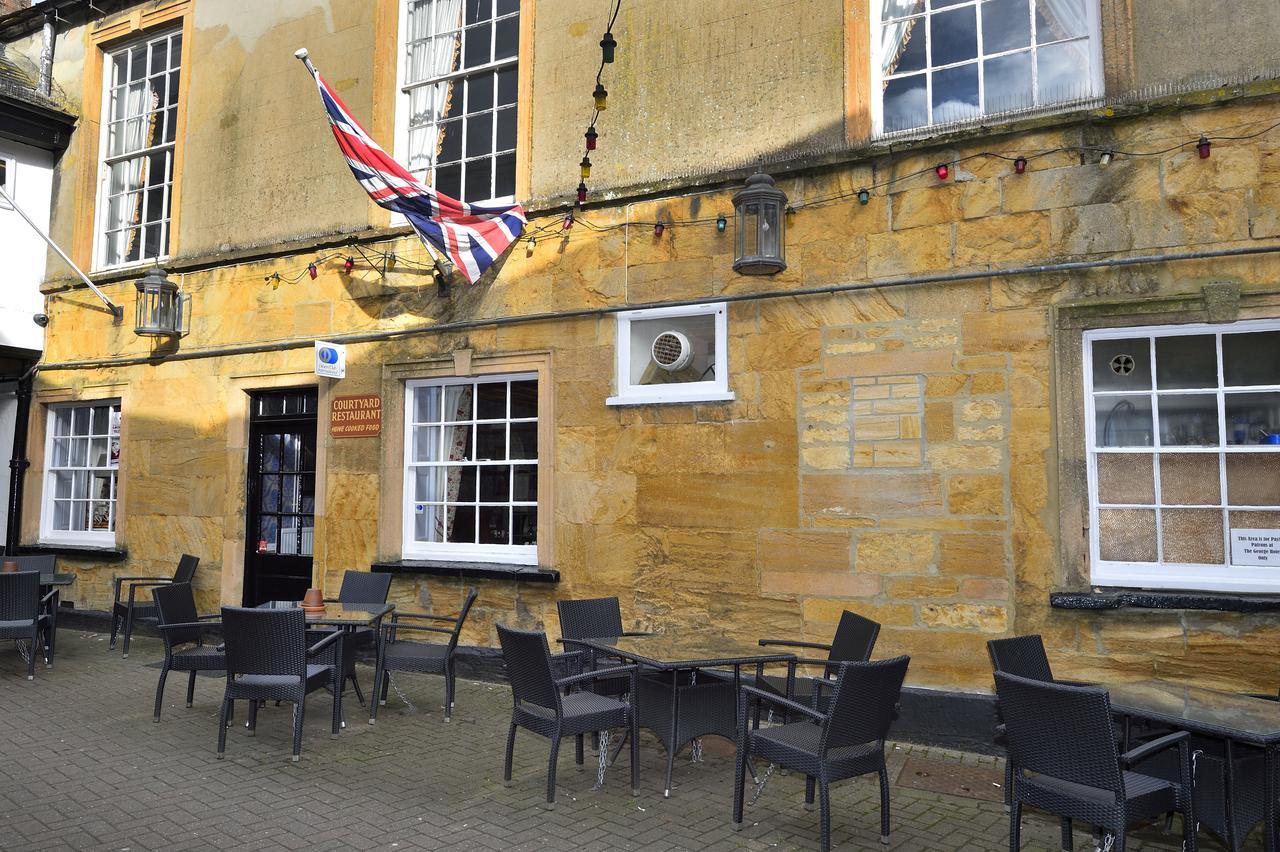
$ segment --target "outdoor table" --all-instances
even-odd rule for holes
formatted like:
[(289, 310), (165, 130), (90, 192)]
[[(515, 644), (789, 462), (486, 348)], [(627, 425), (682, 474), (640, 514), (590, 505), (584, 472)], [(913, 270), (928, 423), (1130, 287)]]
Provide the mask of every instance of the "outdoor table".
[[(383, 649), (383, 631), (378, 629), (382, 618), (395, 609), (393, 604), (369, 604), (326, 602), (322, 612), (304, 612), (307, 628), (320, 627), (339, 628), (339, 637), (334, 644), (335, 669), (337, 673), (334, 700), (339, 702), (339, 715), (341, 727), (347, 727), (341, 708), (342, 695), (345, 691), (344, 652), (344, 643), (346, 636), (361, 627), (370, 627), (375, 629), (377, 659), (381, 660)], [(268, 601), (257, 606), (264, 609), (280, 609), (299, 608), (301, 604), (295, 601)], [(340, 732), (336, 729), (331, 732), (335, 736)]]
[(1280, 748), (1280, 702), (1240, 694), (1190, 686), (1172, 681), (1151, 680), (1107, 686), (1113, 712), (1224, 740), (1228, 745), (1226, 804), (1227, 818), (1234, 824), (1235, 807), (1232, 798), (1232, 771), (1230, 743), (1238, 743), (1261, 748), (1264, 756), (1264, 790), (1263, 817), (1265, 829), (1265, 849), (1269, 852), (1277, 851), (1277, 788), (1276, 784), (1277, 752)]
[[(656, 673), (638, 678), (638, 695), (632, 698), (639, 726), (654, 731), (667, 750), (664, 797), (669, 797), (675, 754), (686, 744), (704, 735), (715, 734), (736, 742), (737, 730), (737, 694), (741, 678), (741, 666), (762, 663), (787, 663), (792, 673), (796, 658), (794, 654), (764, 652), (758, 644), (732, 638), (708, 630), (688, 630), (680, 632), (562, 641), (566, 644), (582, 645), (600, 654), (624, 659)], [(705, 673), (699, 678), (700, 669), (733, 668), (732, 680), (724, 676), (728, 673)]]

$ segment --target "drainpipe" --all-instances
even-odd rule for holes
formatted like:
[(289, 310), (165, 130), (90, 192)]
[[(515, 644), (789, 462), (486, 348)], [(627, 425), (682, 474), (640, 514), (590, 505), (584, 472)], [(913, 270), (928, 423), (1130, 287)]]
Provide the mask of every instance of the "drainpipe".
[(19, 544), (22, 509), (22, 498), (25, 473), (30, 464), (25, 455), (28, 435), (33, 381), (36, 366), (34, 362), (18, 381), (16, 394), (17, 406), (13, 438), (12, 456), (9, 462), (10, 472), (9, 492), (6, 516), (7, 521), (5, 547), (5, 554), (14, 554)]
[(51, 96), (54, 54), (56, 41), (56, 29), (55, 25), (56, 11), (49, 10), (45, 15), (42, 31), (42, 44), (39, 57), (39, 76), (38, 89), (41, 95), (47, 97)]

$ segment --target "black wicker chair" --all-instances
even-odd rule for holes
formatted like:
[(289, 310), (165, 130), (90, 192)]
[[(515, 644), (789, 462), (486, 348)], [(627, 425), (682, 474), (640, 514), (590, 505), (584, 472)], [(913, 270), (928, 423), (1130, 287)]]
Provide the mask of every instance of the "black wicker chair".
[(55, 642), (52, 616), (43, 610), (56, 594), (55, 590), (42, 597), (40, 591), (41, 574), (37, 571), (20, 571), (0, 574), (0, 639), (25, 640), (30, 641), (27, 676), (27, 680), (34, 680), (35, 662), (42, 649), (46, 667), (52, 667)]
[(44, 579), (50, 578), (56, 571), (56, 554), (35, 554), (33, 555), (19, 555), (11, 557), (7, 557), (7, 561), (16, 561), (19, 571), (38, 571)]
[[(648, 635), (644, 632), (629, 632), (624, 630), (618, 597), (563, 600), (557, 602), (557, 607), (562, 640), (573, 640)], [(609, 695), (626, 695), (630, 682), (628, 676), (624, 674), (611, 677), (604, 677), (590, 686), (592, 692)], [(589, 661), (586, 666), (593, 669), (599, 660), (595, 652), (582, 649), (570, 642), (565, 644), (568, 650), (583, 650)], [(620, 661), (608, 657), (604, 662), (612, 666), (621, 665)], [(580, 660), (570, 656), (565, 662), (576, 665)], [(565, 669), (564, 675), (575, 673)]]
[(152, 591), (158, 614), (158, 625), (164, 644), (165, 656), (156, 691), (153, 721), (160, 722), (164, 689), (169, 672), (174, 670), (189, 672), (186, 700), (186, 707), (192, 707), (197, 673), (201, 671), (224, 671), (226, 667), (225, 654), (215, 647), (203, 645), (204, 629), (220, 629), (219, 614), (198, 616), (191, 584), (179, 583), (156, 588)]
[[(460, 633), (479, 592), (472, 586), (457, 617), (428, 614), (393, 612), (390, 623), (384, 624), (384, 646), (376, 667), (373, 699), (370, 703), (370, 724), (376, 723), (378, 705), (386, 703), (390, 682), (389, 672), (396, 671), (442, 675), (445, 680), (444, 720), (450, 721), (454, 703), (456, 671), (454, 657)], [(400, 631), (413, 631), (443, 634), (449, 637), (446, 643), (427, 643), (401, 640), (398, 635)], [(420, 621), (436, 622), (432, 624), (415, 623)]]
[[(798, 658), (795, 665), (823, 665), (822, 677), (796, 677), (790, 672), (786, 678), (765, 674), (763, 664), (758, 664), (753, 686), (809, 705), (815, 709), (826, 710), (821, 687), (813, 685), (818, 679), (830, 682), (838, 670), (838, 663), (870, 660), (881, 625), (846, 609), (842, 615), (830, 645), (794, 640), (760, 639), (759, 646), (776, 646), (827, 651), (826, 659)], [(760, 706), (757, 702), (754, 724), (758, 729)]]
[[(337, 599), (325, 599), (330, 603), (357, 604), (386, 604), (393, 575), (366, 571), (346, 570)], [(360, 627), (348, 632), (343, 641), (343, 680), (350, 681), (360, 705), (365, 703), (355, 670), (356, 651), (374, 644), (376, 636), (376, 627)]]
[[(830, 849), (830, 807), (829, 786), (832, 782), (877, 772), (880, 788), (881, 810), (881, 842), (888, 845), (890, 833), (889, 787), (884, 754), (884, 741), (897, 710), (902, 685), (910, 660), (906, 655), (888, 660), (872, 662), (847, 662), (839, 664), (835, 681), (817, 680), (815, 690), (831, 689), (828, 713), (752, 686), (741, 685), (738, 701), (739, 722), (733, 810), (733, 828), (741, 829), (747, 762), (753, 754), (772, 763), (806, 775), (806, 809), (812, 809), (815, 785), (819, 793), (820, 817), (820, 844), (823, 851)], [(804, 719), (775, 727), (752, 729), (748, 721), (748, 702), (754, 698), (780, 707)]]
[(249, 700), (248, 725), (251, 736), (255, 732), (258, 706), (267, 700), (293, 702), (293, 761), (298, 761), (300, 756), (305, 696), (318, 689), (328, 688), (333, 695), (332, 734), (338, 735), (341, 719), (340, 660), (336, 659), (338, 632), (332, 632), (310, 647), (305, 644), (306, 626), (304, 613), (300, 608), (268, 609), (225, 607), (221, 610), (226, 656), (227, 679), (220, 715), (217, 754), (218, 760), (224, 757), (227, 726), (232, 714), (234, 700)]
[(61, 589), (57, 587), (45, 587), (52, 579), (56, 571), (57, 556), (53, 554), (15, 555), (9, 559), (17, 563), (19, 571), (37, 571), (41, 574), (42, 594), (42, 612), (49, 616), (49, 640), (56, 636), (57, 619)]
[(546, 793), (547, 808), (554, 808), (556, 771), (560, 744), (565, 737), (576, 737), (578, 744), (575, 757), (579, 766), (583, 765), (582, 735), (622, 727), (626, 729), (630, 743), (631, 780), (632, 795), (639, 795), (637, 716), (630, 701), (586, 691), (573, 691), (563, 694), (566, 689), (604, 677), (625, 674), (630, 678), (628, 693), (636, 695), (636, 665), (614, 667), (558, 678), (553, 673), (554, 662), (544, 632), (515, 630), (498, 623), (497, 628), (508, 678), (512, 687), (513, 711), (508, 735), (504, 766), (504, 785), (510, 786), (516, 729), (522, 727), (551, 740)]
[[(115, 577), (114, 584), (112, 627), (108, 649), (113, 651), (122, 621), (124, 626), (123, 659), (128, 657), (132, 631), (135, 622), (140, 619), (156, 619), (157, 613), (154, 601), (147, 602), (138, 597), (139, 590), (177, 583), (191, 583), (199, 563), (199, 557), (183, 553), (172, 578), (140, 577)], [(127, 600), (121, 600), (124, 584), (128, 584)]]
[[(1121, 754), (1116, 745), (1108, 693), (1105, 689), (1046, 682), (996, 671), (995, 677), (999, 708), (1003, 717), (1013, 780), (1010, 832), (1010, 852), (1019, 851), (1021, 812), (1025, 804), (1062, 816), (1062, 849), (1073, 849), (1071, 821), (1076, 818), (1114, 836), (1113, 852), (1125, 852), (1127, 825), (1139, 820), (1159, 817), (1173, 810), (1182, 814), (1184, 852), (1194, 852), (1197, 848), (1188, 732), (1171, 733)], [(1175, 747), (1179, 751), (1180, 781), (1173, 782), (1130, 770), (1163, 750)]]

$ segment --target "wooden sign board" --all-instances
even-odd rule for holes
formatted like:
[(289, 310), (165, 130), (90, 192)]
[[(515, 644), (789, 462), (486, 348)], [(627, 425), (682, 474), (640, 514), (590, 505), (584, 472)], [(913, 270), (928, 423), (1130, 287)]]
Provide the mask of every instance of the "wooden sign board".
[(379, 435), (382, 422), (382, 399), (376, 394), (337, 396), (331, 400), (330, 435), (335, 438), (369, 437)]

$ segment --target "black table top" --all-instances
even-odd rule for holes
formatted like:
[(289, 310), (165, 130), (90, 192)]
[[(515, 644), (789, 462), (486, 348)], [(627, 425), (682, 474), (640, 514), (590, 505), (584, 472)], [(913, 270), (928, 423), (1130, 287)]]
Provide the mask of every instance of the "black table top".
[[(306, 613), (306, 621), (308, 625), (347, 627), (371, 626), (394, 609), (394, 604), (359, 604), (325, 603), (324, 612)], [(267, 609), (287, 609), (301, 607), (298, 601), (268, 601), (257, 607)]]
[(40, 582), (42, 586), (67, 586), (72, 584), (76, 579), (77, 574), (71, 573), (42, 574)]
[(682, 630), (677, 632), (577, 640), (563, 640), (567, 646), (582, 645), (603, 653), (633, 661), (653, 668), (669, 670), (775, 662), (781, 663), (793, 661), (796, 657), (790, 653), (767, 652), (757, 643), (735, 638), (710, 630)]
[(1192, 686), (1170, 681), (1152, 680), (1108, 686), (1112, 710), (1152, 720), (1197, 733), (1263, 746), (1280, 745), (1280, 702), (1233, 693)]

